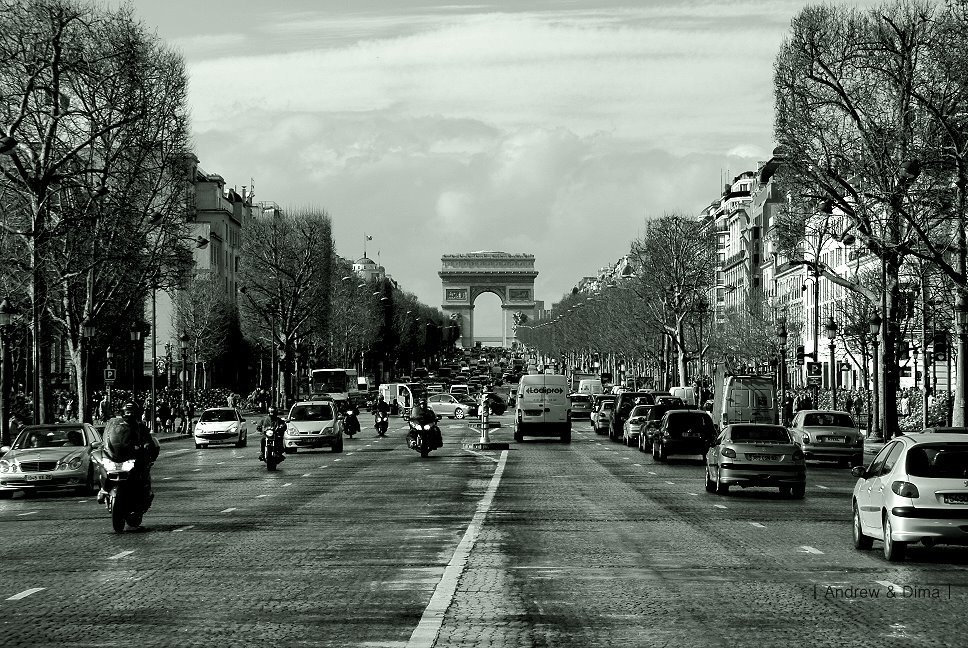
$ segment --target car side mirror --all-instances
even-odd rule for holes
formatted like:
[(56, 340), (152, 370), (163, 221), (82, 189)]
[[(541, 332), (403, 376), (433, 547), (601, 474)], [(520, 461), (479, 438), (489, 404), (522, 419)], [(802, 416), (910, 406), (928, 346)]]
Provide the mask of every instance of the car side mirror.
[(862, 465), (860, 466), (854, 466), (851, 470), (851, 475), (857, 478), (861, 478), (865, 477), (866, 472), (866, 468)]
[(0, 455), (6, 454), (6, 453), (10, 451), (11, 447), (9, 446), (4, 446), (0, 447)]
[[(102, 447), (102, 442), (98, 441), (91, 443), (91, 449), (97, 449)], [(6, 450), (4, 448), (0, 448), (0, 452), (1, 451), (5, 452)]]

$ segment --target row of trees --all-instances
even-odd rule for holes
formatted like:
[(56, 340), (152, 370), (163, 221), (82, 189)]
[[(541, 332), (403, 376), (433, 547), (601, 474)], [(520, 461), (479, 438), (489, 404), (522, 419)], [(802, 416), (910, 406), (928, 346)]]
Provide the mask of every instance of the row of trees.
[[(843, 296), (828, 313), (840, 322), (838, 334), (850, 353), (858, 355), (866, 369), (870, 339), (865, 332), (876, 314), (883, 323), (878, 332), (881, 397), (879, 419), (893, 430), (900, 361), (911, 324), (954, 325), (958, 337), (954, 424), (965, 424), (968, 384), (968, 221), (968, 3), (952, 0), (942, 4), (917, 0), (900, 0), (865, 10), (827, 5), (806, 6), (795, 18), (775, 60), (775, 134), (782, 163), (774, 179), (785, 203), (774, 223), (765, 223), (779, 265), (802, 266), (804, 273), (836, 286)], [(658, 353), (667, 346), (679, 351), (679, 375), (684, 377), (684, 357), (710, 351), (722, 357), (775, 356), (777, 343), (774, 322), (778, 314), (763, 295), (752, 292), (743, 311), (729, 314), (732, 321), (706, 340), (690, 337), (709, 309), (704, 299), (712, 287), (713, 244), (701, 228), (690, 229), (690, 217), (670, 216), (656, 221), (632, 247), (643, 271), (626, 285), (609, 288), (591, 299), (603, 302), (580, 313), (603, 312), (603, 319), (563, 333), (560, 323), (573, 321), (583, 295), (574, 294), (563, 301), (544, 331), (529, 332), (536, 344), (555, 350), (589, 336), (604, 348), (638, 347), (644, 353)], [(838, 243), (865, 260), (846, 271), (828, 260), (825, 253)], [(664, 232), (689, 238), (694, 250), (681, 249)], [(805, 322), (788, 320), (791, 338)]]
[[(4, 331), (19, 359), (22, 348), (35, 421), (51, 419), (49, 370), (63, 348), (73, 369), (75, 394), (87, 395), (87, 358), (102, 357), (107, 346), (125, 347), (133, 328), (144, 330), (145, 305), (158, 290), (177, 295), (174, 326), (191, 337), (190, 345), (202, 366), (254, 356), (262, 349), (283, 357), (283, 369), (291, 369), (301, 348), (308, 363), (340, 362), (368, 351), (392, 359), (429, 350), (413, 344), (414, 326), (394, 323), (399, 311), (443, 323), (443, 317), (389, 284), (379, 286), (385, 300), (351, 299), (342, 277), (352, 274), (334, 254), (329, 215), (313, 207), (254, 222), (244, 232), (240, 295), (227, 295), (224, 287), (194, 275), (194, 252), (208, 242), (193, 237), (195, 210), (193, 186), (196, 160), (191, 147), (187, 100), (187, 78), (183, 59), (136, 19), (130, 5), (116, 9), (77, 0), (25, 0), (3, 3), (0, 19), (0, 224), (0, 293), (20, 316), (19, 324)], [(80, 397), (78, 415), (88, 419), (89, 401)], [(444, 336), (423, 334), (422, 341), (442, 345)]]

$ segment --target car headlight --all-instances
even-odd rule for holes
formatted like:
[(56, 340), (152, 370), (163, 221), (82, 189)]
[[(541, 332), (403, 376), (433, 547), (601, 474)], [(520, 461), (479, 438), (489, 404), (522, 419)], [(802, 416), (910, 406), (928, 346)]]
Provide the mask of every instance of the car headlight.
[(298, 429), (293, 426), (288, 426), (287, 429), (287, 433), (291, 435), (295, 435), (298, 434)]
[(432, 429), (432, 425), (430, 424), (424, 424), (422, 427), (422, 429), (428, 431)]
[(274, 436), (274, 431), (272, 430), (267, 430), (265, 433), (266, 437), (268, 437), (270, 438)]
[(723, 448), (721, 452), (722, 456), (728, 458), (735, 458), (736, 454), (735, 450), (731, 448)]
[(64, 469), (74, 470), (79, 469), (82, 463), (82, 460), (80, 456), (77, 456), (65, 462), (63, 460), (61, 463), (61, 468)]
[(811, 440), (809, 434), (805, 433), (803, 433), (802, 438), (803, 442), (806, 443), (810, 443)]
[(0, 460), (0, 473), (14, 472), (14, 466), (12, 462), (4, 460)]

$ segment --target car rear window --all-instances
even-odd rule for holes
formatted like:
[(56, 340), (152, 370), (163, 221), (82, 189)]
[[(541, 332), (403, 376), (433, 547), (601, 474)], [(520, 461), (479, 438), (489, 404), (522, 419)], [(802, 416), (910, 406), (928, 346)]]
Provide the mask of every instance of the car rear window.
[(637, 405), (630, 411), (629, 418), (640, 416), (647, 416), (649, 412), (653, 406), (645, 405)]
[(734, 426), (731, 432), (731, 440), (738, 443), (751, 442), (768, 442), (787, 443), (791, 442), (790, 436), (784, 427), (774, 426)]
[(804, 414), (803, 426), (810, 426), (845, 427), (855, 427), (852, 417), (845, 413), (821, 413)]
[(677, 429), (693, 428), (712, 429), (713, 425), (711, 418), (707, 415), (698, 413), (684, 413), (680, 414), (668, 414), (667, 426)]
[(570, 400), (574, 403), (576, 402), (589, 403), (591, 399), (590, 396), (586, 395), (579, 394), (569, 395)]
[(930, 445), (919, 445), (909, 450), (906, 460), (906, 470), (909, 475), (918, 477), (959, 479), (968, 477), (968, 444), (934, 444)]

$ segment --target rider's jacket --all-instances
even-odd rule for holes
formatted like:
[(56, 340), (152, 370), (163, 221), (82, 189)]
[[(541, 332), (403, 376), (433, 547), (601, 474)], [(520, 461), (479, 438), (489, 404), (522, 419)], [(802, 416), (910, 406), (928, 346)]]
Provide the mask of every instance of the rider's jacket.
[(104, 433), (104, 453), (107, 458), (117, 462), (122, 462), (132, 459), (139, 459), (146, 458), (151, 461), (156, 460), (158, 453), (158, 448), (148, 429), (138, 420), (133, 419), (127, 420), (122, 417), (114, 417), (107, 422)]

